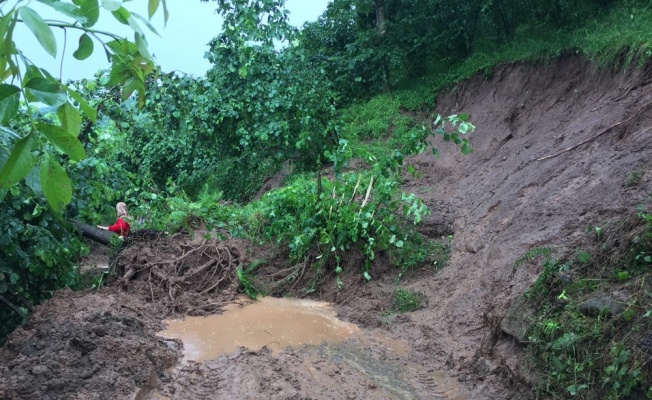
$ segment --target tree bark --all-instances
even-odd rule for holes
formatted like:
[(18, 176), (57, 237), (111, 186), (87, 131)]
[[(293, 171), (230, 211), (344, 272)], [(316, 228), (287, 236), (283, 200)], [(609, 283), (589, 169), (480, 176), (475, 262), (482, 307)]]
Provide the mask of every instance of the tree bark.
[(100, 229), (95, 226), (90, 225), (74, 220), (73, 223), (84, 236), (97, 242), (101, 244), (106, 245), (110, 244), (110, 240), (114, 233)]
[(385, 4), (385, 0), (375, 0), (376, 18), (376, 25), (379, 36), (384, 36), (386, 32), (386, 27)]

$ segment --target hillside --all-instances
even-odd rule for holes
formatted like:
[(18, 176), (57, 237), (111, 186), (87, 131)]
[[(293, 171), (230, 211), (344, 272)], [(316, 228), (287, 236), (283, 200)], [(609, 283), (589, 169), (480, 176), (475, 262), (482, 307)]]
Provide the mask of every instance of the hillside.
[[(337, 290), (333, 276), (310, 298), (335, 302), (339, 317), (357, 323), (367, 335), (341, 344), (294, 348), (279, 352), (242, 350), (209, 362), (184, 364), (173, 369), (182, 352), (179, 346), (154, 335), (169, 311), (153, 299), (160, 294), (143, 280), (127, 284), (124, 280), (98, 290), (78, 292), (62, 291), (38, 308), (28, 323), (15, 331), (0, 352), (0, 399), (64, 398), (87, 399), (146, 398), (196, 399), (201, 398), (374, 398), (534, 399), (537, 374), (528, 358), (521, 328), (523, 311), (511, 309), (543, 272), (540, 262), (515, 263), (534, 248), (553, 248), (559, 259), (573, 257), (579, 247), (591, 241), (594, 227), (607, 230), (623, 221), (642, 204), (649, 213), (652, 188), (652, 65), (620, 71), (600, 68), (575, 55), (544, 63), (519, 63), (496, 66), (489, 75), (478, 75), (437, 95), (438, 114), (468, 113), (477, 128), (470, 138), (475, 150), (467, 157), (440, 143), (440, 160), (425, 154), (408, 159), (422, 177), (405, 177), (404, 190), (420, 195), (433, 212), (418, 229), (432, 239), (453, 235), (449, 263), (439, 270), (425, 269), (400, 281), (403, 288), (422, 292), (429, 299), (424, 309), (400, 315), (387, 315), (397, 271), (387, 266), (381, 255), (370, 267), (374, 279), (367, 284), (357, 270), (345, 274), (343, 290)], [(219, 295), (193, 297), (192, 305), (200, 307), (209, 301), (233, 301), (237, 293), (233, 269)], [(245, 259), (256, 259), (258, 248), (230, 242), (221, 247), (234, 257), (229, 265), (245, 265)], [(145, 262), (138, 254), (158, 257), (155, 244), (135, 244), (125, 270)], [(185, 238), (177, 236), (166, 248), (189, 249)], [(399, 341), (407, 350), (394, 352), (386, 340)], [(282, 259), (266, 268), (268, 272), (285, 267)], [(572, 267), (565, 271), (575, 279), (584, 272)], [(627, 286), (618, 289), (628, 296)]]

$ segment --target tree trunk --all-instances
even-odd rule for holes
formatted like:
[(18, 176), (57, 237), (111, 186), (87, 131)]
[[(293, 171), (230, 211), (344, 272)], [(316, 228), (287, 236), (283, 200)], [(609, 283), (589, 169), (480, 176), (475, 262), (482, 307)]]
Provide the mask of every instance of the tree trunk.
[(101, 244), (106, 245), (110, 244), (110, 239), (114, 234), (113, 232), (107, 231), (100, 229), (95, 226), (89, 225), (78, 221), (73, 219), (73, 223), (84, 236), (97, 242)]
[[(385, 4), (385, 0), (375, 0), (376, 19), (376, 23), (377, 33), (381, 43), (384, 44), (384, 41), (386, 33), (386, 23)], [(385, 82), (384, 87), (384, 92), (391, 92), (392, 88), (391, 89), (390, 71), (388, 55), (386, 53), (383, 60), (384, 78)], [(383, 51), (387, 51), (384, 48)]]
[(386, 27), (385, 4), (385, 0), (375, 0), (376, 16), (376, 25), (379, 36), (384, 36), (386, 32)]

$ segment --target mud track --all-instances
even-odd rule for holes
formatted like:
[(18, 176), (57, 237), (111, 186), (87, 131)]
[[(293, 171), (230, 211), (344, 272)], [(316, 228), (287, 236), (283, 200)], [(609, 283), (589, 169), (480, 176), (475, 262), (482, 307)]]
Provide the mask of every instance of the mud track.
[[(437, 112), (444, 114), (467, 112), (478, 127), (471, 140), (476, 151), (466, 158), (439, 142), (440, 160), (424, 155), (409, 160), (422, 175), (422, 179), (405, 178), (405, 189), (421, 196), (434, 212), (420, 229), (432, 238), (455, 233), (450, 263), (434, 275), (420, 274), (407, 281), (409, 287), (425, 292), (429, 299), (428, 308), (394, 318), (384, 318), (395, 276), (380, 257), (371, 274), (381, 277), (366, 285), (358, 273), (344, 275), (344, 290), (338, 291), (327, 281), (315, 298), (336, 303), (340, 316), (363, 327), (368, 335), (341, 344), (289, 349), (279, 353), (241, 350), (206, 363), (177, 366), (182, 344), (155, 336), (162, 318), (189, 313), (199, 315), (218, 311), (221, 304), (235, 300), (234, 269), (259, 257), (258, 250), (240, 242), (208, 243), (190, 258), (187, 253), (203, 237), (178, 237), (164, 244), (144, 244), (118, 261), (121, 280), (99, 291), (78, 293), (63, 290), (38, 309), (28, 323), (15, 332), (0, 352), (0, 399), (129, 399), (163, 398), (182, 399), (219, 398), (260, 399), (417, 399), (533, 399), (530, 373), (522, 367), (523, 345), (500, 330), (500, 323), (512, 302), (534, 281), (540, 272), (536, 264), (514, 269), (514, 261), (533, 248), (544, 245), (570, 252), (586, 233), (584, 228), (616, 221), (640, 204), (648, 206), (652, 185), (652, 65), (619, 73), (597, 68), (579, 57), (564, 57), (553, 63), (504, 65), (495, 68), (489, 80), (479, 75), (439, 96)], [(379, 337), (398, 340), (410, 348), (408, 352), (391, 352)], [(627, 184), (628, 176), (637, 170), (639, 178), (635, 185)]]

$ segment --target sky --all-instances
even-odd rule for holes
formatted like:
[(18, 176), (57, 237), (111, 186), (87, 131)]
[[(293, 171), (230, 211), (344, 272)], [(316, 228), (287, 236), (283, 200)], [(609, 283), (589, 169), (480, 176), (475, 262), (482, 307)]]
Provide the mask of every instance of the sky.
[[(162, 8), (153, 18), (152, 22), (160, 37), (149, 31), (141, 24), (142, 29), (145, 30), (149, 48), (164, 72), (179, 71), (202, 77), (211, 65), (203, 56), (208, 49), (207, 43), (220, 32), (222, 20), (215, 12), (216, 3), (212, 2), (205, 3), (198, 0), (167, 0), (170, 17), (164, 28)], [(69, 30), (62, 65), (64, 35), (62, 29), (54, 29), (57, 40), (57, 60), (46, 53), (30, 31), (22, 24), (17, 24), (15, 32), (14, 40), (32, 62), (46, 69), (55, 77), (61, 76), (64, 81), (70, 79), (92, 78), (97, 70), (107, 68), (109, 65), (102, 47), (96, 41), (93, 55), (86, 60), (78, 61), (71, 55), (76, 49), (81, 32)], [(307, 21), (315, 21), (325, 10), (329, 0), (286, 0), (286, 7), (290, 13), (290, 24), (300, 27)], [(133, 39), (133, 31), (128, 26), (120, 24), (106, 10), (102, 10), (100, 19), (94, 28), (109, 31)], [(51, 12), (50, 8), (33, 1), (30, 6), (45, 19), (65, 19), (65, 16)], [(126, 9), (147, 17), (147, 0), (136, 0), (125, 4)]]

